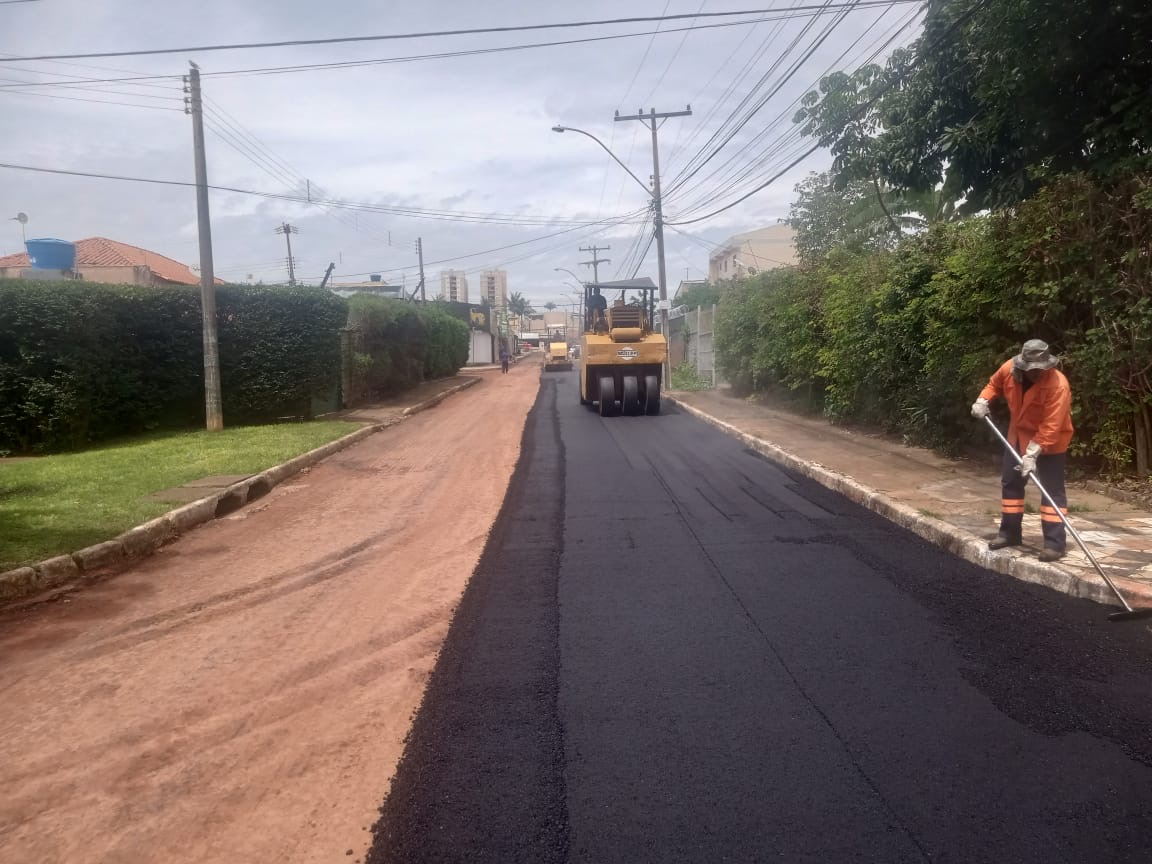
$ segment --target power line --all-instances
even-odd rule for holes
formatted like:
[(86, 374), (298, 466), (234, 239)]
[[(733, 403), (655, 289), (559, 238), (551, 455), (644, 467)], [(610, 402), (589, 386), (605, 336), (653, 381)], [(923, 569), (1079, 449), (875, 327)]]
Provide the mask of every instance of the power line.
[[(744, 95), (737, 104), (711, 134), (700, 148), (672, 178), (669, 184), (670, 191), (675, 189), (683, 175), (690, 170), (700, 160), (704, 158), (710, 147), (722, 137), (731, 124), (735, 123), (741, 112), (752, 102), (756, 95), (802, 40), (815, 23), (816, 17), (810, 17), (804, 27), (795, 35), (785, 49), (777, 54), (770, 66)], [(725, 90), (722, 101), (726, 103), (735, 85), (744, 81), (754, 64), (756, 57), (753, 57), (741, 72), (737, 80)], [(767, 52), (767, 44), (773, 43), (783, 27), (781, 22), (766, 39), (761, 54)], [(720, 106), (714, 106), (707, 119), (711, 119)]]
[[(438, 211), (333, 200), (310, 200), (301, 196), (246, 189), (231, 186), (209, 185), (208, 189), (299, 203), (336, 207), (355, 211), (386, 213), (413, 218), (435, 219), (515, 226), (532, 226), (562, 224), (569, 224), (573, 230), (611, 220), (578, 221), (556, 217), (543, 217), (530, 219), (509, 214), (471, 214), (449, 211)], [(10, 163), (0, 163), (0, 168), (69, 176), (183, 187), (195, 186), (195, 182), (116, 175), (32, 166)], [(613, 218), (629, 222), (639, 216), (643, 210), (639, 210)]]
[[(694, 129), (686, 142), (681, 146), (678, 139), (674, 144), (668, 161), (670, 165), (675, 161), (684, 148), (690, 147), (715, 114), (727, 101), (731, 93), (747, 76), (757, 59), (765, 55), (782, 27), (784, 19), (775, 19), (777, 24), (748, 58), (738, 74), (727, 86), (700, 123)], [(737, 55), (756, 30), (754, 25), (744, 36), (734, 50), (730, 53), (688, 104), (697, 103), (719, 75)], [(761, 18), (757, 25), (765, 20)], [(680, 129), (687, 128), (681, 124)]]
[[(764, 140), (770, 132), (791, 117), (792, 110), (802, 97), (798, 97), (737, 153), (730, 156), (727, 161), (708, 176), (719, 177), (724, 174), (728, 175), (712, 192), (702, 192), (704, 181), (685, 194), (696, 196), (693, 200), (680, 208), (680, 217), (688, 216), (708, 205), (709, 201), (713, 201), (738, 189), (756, 172), (766, 168), (772, 171), (771, 164), (781, 165), (803, 149), (801, 128), (793, 123), (785, 134), (772, 141), (768, 141), (752, 159), (742, 168), (733, 167), (736, 160), (742, 157), (751, 147)], [(880, 44), (869, 49), (871, 53), (860, 65), (871, 63), (901, 36), (914, 23), (923, 10), (916, 9), (901, 22), (897, 22), (893, 30), (880, 40)], [(879, 18), (868, 30), (861, 34), (820, 77), (817, 82), (841, 62), (878, 22)], [(793, 148), (790, 154), (786, 151), (789, 146)], [(792, 145), (801, 144), (800, 149)], [(816, 86), (812, 84), (806, 90)]]
[[(369, 66), (484, 55), (539, 48), (548, 48), (618, 40), (650, 35), (666, 35), (685, 31), (736, 27), (759, 23), (763, 20), (789, 20), (811, 17), (819, 13), (804, 13), (796, 15), (779, 15), (774, 18), (701, 25), (669, 29), (575, 39), (492, 47), (364, 60), (298, 64), (285, 66), (263, 67), (220, 71), (203, 73), (203, 77), (227, 77), (257, 75), (271, 75), (356, 68)], [(90, 83), (111, 83), (175, 79), (179, 76), (163, 74), (146, 75), (140, 74), (127, 77), (88, 79)], [(887, 2), (914, 2), (914, 0), (887, 0)], [(13, 55), (8, 55), (9, 59), (17, 60), (24, 59)], [(23, 85), (0, 85), (0, 89), (10, 86), (27, 86)], [(54, 82), (40, 82), (44, 86), (49, 86)], [(67, 64), (80, 66), (84, 64)]]
[[(794, 61), (784, 74), (767, 93), (760, 97), (754, 106), (737, 122), (733, 126), (723, 139), (703, 158), (698, 160), (690, 171), (683, 173), (670, 184), (669, 193), (673, 192), (689, 180), (719, 154), (752, 119), (799, 71), (803, 66), (844, 20), (847, 13), (840, 13), (828, 24), (801, 56)], [(787, 56), (816, 20), (811, 19), (780, 60)], [(773, 64), (773, 68), (761, 79), (763, 83), (779, 64)]]
[[(821, 147), (819, 142), (807, 149), (797, 158), (793, 160), (783, 169), (735, 200), (703, 216), (678, 220), (675, 224), (681, 226), (707, 220), (741, 203), (773, 183)], [(990, 0), (976, 0), (972, 7), (949, 26), (933, 44), (929, 46), (914, 60), (905, 67), (905, 73), (917, 68), (924, 60), (926, 55), (934, 50), (966, 23), (982, 8), (987, 4)], [(857, 119), (897, 84), (898, 78), (894, 75), (872, 98), (858, 108), (852, 115), (851, 120)]]
[[(743, 168), (737, 165), (753, 147), (766, 140), (768, 135), (782, 123), (790, 119), (803, 94), (799, 95), (759, 132), (710, 173), (707, 179), (726, 177), (719, 182), (719, 187), (711, 193), (703, 194), (681, 208), (681, 215), (686, 215), (708, 200), (713, 200), (737, 188), (745, 180), (791, 143), (802, 138), (799, 127), (792, 123), (787, 133), (773, 141), (768, 141), (753, 158), (746, 161)], [(915, 9), (901, 22), (897, 22), (893, 29), (869, 48), (870, 54), (865, 60), (856, 59), (852, 65), (865, 65), (872, 62), (902, 35), (915, 21), (923, 10)], [(840, 65), (855, 48), (883, 19), (888, 9), (855, 39), (804, 92), (815, 88), (824, 77)], [(695, 195), (703, 189), (705, 180), (698, 183), (695, 189), (681, 191), (685, 178), (670, 199)]]
[[(756, 15), (773, 12), (828, 11), (830, 5), (835, 9), (863, 6), (887, 5), (896, 2), (919, 2), (919, 0), (862, 0), (858, 3), (823, 4), (819, 6), (805, 5), (703, 13), (689, 13), (655, 16), (635, 16), (621, 18), (492, 27), (360, 36), (351, 36), (244, 43), (219, 44), (106, 52), (93, 52), (47, 55), (26, 55), (15, 58), (22, 61), (68, 60), (134, 56), (151, 56), (180, 53), (232, 50), (243, 50), (388, 41), (470, 35), (576, 28), (671, 21), (693, 18), (714, 18)], [(0, 57), (0, 63), (8, 62), (8, 58)]]
[[(491, 254), (539, 242), (593, 227), (597, 225), (603, 226), (593, 233), (597, 233), (617, 225), (624, 224), (626, 220), (621, 217), (615, 217), (584, 225), (570, 227), (526, 240), (465, 254), (425, 262), (426, 266), (431, 266), (459, 261)], [(410, 269), (405, 267), (377, 269), (361, 273), (339, 274), (332, 278), (350, 278), (370, 275), (374, 273), (397, 273)], [(566, 246), (571, 242), (571, 238), (566, 238), (564, 242), (552, 248)], [(531, 257), (548, 250), (533, 252), (523, 257)], [(516, 259), (508, 259), (505, 263), (513, 263)]]
[(130, 103), (114, 100), (96, 99), (34, 92), (16, 91), (8, 91), (0, 87), (0, 95), (37, 97), (94, 104), (98, 104), (168, 111), (175, 111), (183, 113), (183, 108), (149, 104)]

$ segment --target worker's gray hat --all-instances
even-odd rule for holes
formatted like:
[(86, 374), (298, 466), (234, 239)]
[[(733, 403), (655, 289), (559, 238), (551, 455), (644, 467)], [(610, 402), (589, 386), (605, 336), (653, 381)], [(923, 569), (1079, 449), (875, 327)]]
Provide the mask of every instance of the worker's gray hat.
[(1033, 339), (1025, 342), (1020, 353), (1013, 358), (1014, 368), (1024, 371), (1052, 369), (1059, 364), (1060, 358), (1052, 354), (1048, 344), (1042, 340)]

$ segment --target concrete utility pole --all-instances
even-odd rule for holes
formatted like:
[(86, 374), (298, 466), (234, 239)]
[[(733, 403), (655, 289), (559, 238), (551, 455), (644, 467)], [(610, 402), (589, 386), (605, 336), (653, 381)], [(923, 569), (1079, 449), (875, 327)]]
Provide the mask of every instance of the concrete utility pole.
[(422, 246), (422, 238), (417, 238), (416, 245), (418, 256), (420, 277), (419, 278), (419, 289), (422, 304), (426, 302), (425, 281), (425, 276)]
[(332, 273), (335, 268), (335, 263), (331, 261), (326, 270), (326, 272), (319, 287), (320, 289), (324, 289), (327, 284), (330, 277)]
[(219, 431), (223, 429), (214, 273), (203, 122), (203, 108), (199, 67), (194, 63), (190, 63), (190, 74), (185, 77), (186, 93), (186, 113), (192, 116), (200, 262), (203, 343), (205, 386), (206, 430)]
[(299, 229), (285, 222), (280, 226), (275, 229), (275, 233), (284, 235), (287, 243), (287, 262), (289, 274), (289, 285), (294, 287), (296, 284), (294, 273), (294, 260), (292, 252), (290, 238), (292, 234), (299, 233)]
[[(650, 128), (652, 136), (653, 174), (652, 179), (653, 217), (658, 258), (659, 296), (661, 303), (661, 330), (667, 340), (669, 336), (667, 298), (667, 282), (662, 213), (662, 196), (660, 178), (658, 136), (659, 120), (675, 117), (691, 116), (691, 109), (688, 105), (684, 111), (659, 113), (653, 108), (646, 115), (641, 108), (637, 115), (621, 116), (617, 111), (614, 118), (617, 122), (639, 120)], [(666, 381), (670, 387), (671, 374), (670, 364), (666, 370)]]
[(611, 259), (601, 259), (597, 257), (598, 251), (610, 251), (610, 246), (600, 247), (593, 245), (589, 247), (579, 247), (579, 251), (592, 253), (592, 261), (584, 262), (578, 262), (585, 266), (592, 266), (594, 273), (594, 282), (599, 284), (598, 271), (598, 265), (601, 263), (611, 263)]

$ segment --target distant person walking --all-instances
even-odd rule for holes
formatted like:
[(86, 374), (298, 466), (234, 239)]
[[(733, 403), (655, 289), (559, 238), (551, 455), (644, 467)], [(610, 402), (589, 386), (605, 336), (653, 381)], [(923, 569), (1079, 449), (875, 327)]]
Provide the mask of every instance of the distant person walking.
[(502, 373), (506, 374), (509, 369), (510, 356), (506, 345), (501, 341), (500, 352), (500, 357)]
[[(992, 376), (971, 409), (974, 418), (982, 420), (989, 415), (989, 400), (1003, 396), (1010, 410), (1010, 422), (1007, 439), (1021, 457), (1020, 463), (1005, 450), (1002, 471), (1002, 517), (998, 536), (989, 543), (990, 550), (1021, 544), (1027, 476), (1034, 471), (1056, 504), (1066, 513), (1065, 467), (1068, 447), (1074, 431), (1071, 419), (1071, 392), (1068, 380), (1056, 367), (1060, 359), (1051, 354), (1048, 343), (1034, 338), (1024, 343), (1020, 353), (1003, 364)], [(1061, 518), (1045, 500), (1040, 507), (1044, 547), (1038, 558), (1042, 561), (1054, 561), (1065, 555), (1066, 531)]]

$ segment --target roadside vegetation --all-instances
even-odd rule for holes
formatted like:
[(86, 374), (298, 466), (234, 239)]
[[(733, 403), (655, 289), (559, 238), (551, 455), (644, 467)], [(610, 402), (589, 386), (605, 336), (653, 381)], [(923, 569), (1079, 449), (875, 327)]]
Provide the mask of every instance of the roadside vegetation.
[(694, 365), (688, 362), (684, 362), (672, 369), (671, 382), (673, 390), (686, 391), (698, 391), (712, 389), (712, 384), (710, 378), (706, 379), (699, 374)]
[[(1152, 208), (1152, 95), (1145, 83), (1152, 66), (1152, 19), (1142, 1), (1061, 3), (1058, 15), (1047, 0), (976, 4), (928, 0), (924, 33), (911, 48), (895, 52), (887, 64), (826, 77), (795, 118), (803, 134), (832, 149), (833, 170), (800, 183), (790, 219), (802, 264), (725, 286), (717, 314), (718, 366), (738, 390), (783, 394), (834, 419), (878, 425), (915, 442), (952, 453), (988, 444), (967, 409), (989, 374), (1027, 338), (1043, 338), (1061, 355), (1074, 392), (1075, 453), (1112, 473), (1152, 474)], [(1054, 66), (1048, 45), (1064, 46)]]
[(0, 571), (28, 564), (109, 539), (180, 504), (145, 500), (147, 495), (208, 476), (224, 474), (247, 475), (257, 473), (354, 431), (362, 424), (339, 421), (313, 422), (230, 428), (214, 434), (206, 431), (155, 433), (78, 452), (0, 462)]

